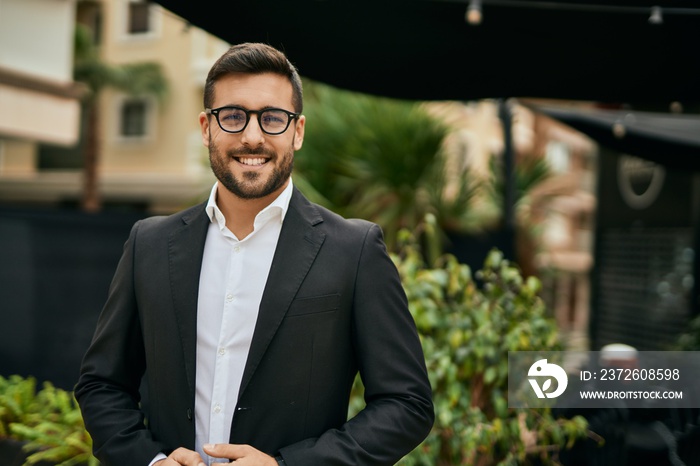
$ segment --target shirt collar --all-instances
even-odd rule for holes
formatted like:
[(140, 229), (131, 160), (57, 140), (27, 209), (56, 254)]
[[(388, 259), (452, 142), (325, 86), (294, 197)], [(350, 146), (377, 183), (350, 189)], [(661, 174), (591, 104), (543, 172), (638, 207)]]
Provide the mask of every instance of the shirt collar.
[[(257, 214), (254, 223), (254, 229), (266, 222), (271, 218), (278, 215), (281, 224), (284, 219), (292, 196), (293, 188), (293, 183), (290, 176), (288, 185), (279, 195), (275, 200)], [(213, 184), (205, 210), (211, 222), (216, 222), (221, 230), (225, 227), (226, 219), (216, 203), (216, 195), (219, 183), (218, 181)]]

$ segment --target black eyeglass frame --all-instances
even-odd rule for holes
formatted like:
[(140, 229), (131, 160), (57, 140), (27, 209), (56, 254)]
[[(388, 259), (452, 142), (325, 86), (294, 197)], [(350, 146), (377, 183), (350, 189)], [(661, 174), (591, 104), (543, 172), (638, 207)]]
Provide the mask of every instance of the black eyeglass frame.
[[(214, 115), (219, 126), (224, 132), (235, 134), (243, 132), (246, 128), (250, 121), (250, 114), (256, 114), (259, 127), (265, 134), (272, 135), (277, 135), (282, 134), (287, 131), (292, 121), (298, 119), (300, 113), (291, 112), (284, 109), (271, 107), (258, 110), (248, 110), (241, 107), (228, 105), (212, 109), (208, 108), (205, 108), (205, 114)], [(246, 115), (246, 119), (245, 123), (241, 129), (234, 131), (225, 129), (219, 119), (219, 112), (226, 109), (232, 109), (241, 110)], [(285, 113), (289, 118), (284, 129), (278, 132), (270, 132), (265, 130), (262, 123), (261, 118), (261, 114), (268, 111), (279, 111)]]

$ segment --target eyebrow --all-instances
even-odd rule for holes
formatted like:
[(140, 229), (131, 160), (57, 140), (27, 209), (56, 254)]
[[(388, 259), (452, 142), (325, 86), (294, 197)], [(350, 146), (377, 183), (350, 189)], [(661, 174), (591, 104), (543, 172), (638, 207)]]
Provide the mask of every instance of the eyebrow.
[(232, 108), (230, 107), (240, 108), (247, 111), (263, 111), (273, 109), (286, 110), (282, 107), (280, 107), (269, 105), (264, 106), (257, 109), (252, 109), (242, 105), (232, 104), (229, 104), (218, 107), (214, 107), (217, 108)]

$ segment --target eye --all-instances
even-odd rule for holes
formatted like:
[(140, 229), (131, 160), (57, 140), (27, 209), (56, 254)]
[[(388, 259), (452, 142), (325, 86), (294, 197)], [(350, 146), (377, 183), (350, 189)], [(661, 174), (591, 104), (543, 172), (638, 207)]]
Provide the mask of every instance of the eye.
[(277, 125), (284, 125), (287, 119), (287, 115), (283, 112), (277, 111), (267, 111), (262, 114), (261, 118), (264, 124)]
[(239, 109), (230, 109), (222, 109), (219, 113), (219, 118), (222, 122), (233, 123), (246, 122), (246, 117), (245, 112)]

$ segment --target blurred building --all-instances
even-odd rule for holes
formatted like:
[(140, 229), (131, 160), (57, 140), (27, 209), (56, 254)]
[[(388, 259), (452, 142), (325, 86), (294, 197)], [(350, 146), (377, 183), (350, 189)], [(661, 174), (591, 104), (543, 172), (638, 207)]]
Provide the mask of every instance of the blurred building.
[(591, 298), (591, 274), (594, 263), (594, 238), (597, 201), (598, 147), (590, 138), (568, 127), (539, 113), (533, 113), (533, 132), (537, 136), (533, 152), (544, 157), (551, 171), (550, 176), (535, 187), (530, 194), (528, 221), (535, 229), (537, 247), (533, 248), (534, 269), (543, 282), (544, 295), (566, 342), (568, 349), (577, 350), (591, 350), (589, 337)]
[[(512, 106), (513, 122), (512, 127), (516, 164), (521, 170), (517, 189), (523, 189), (517, 199), (515, 208), (516, 224), (516, 255), (518, 263), (524, 274), (537, 276), (543, 283), (542, 296), (556, 321), (567, 349), (585, 350), (590, 349), (589, 333), (591, 300), (591, 273), (594, 263), (594, 227), (596, 211), (596, 185), (598, 148), (594, 141), (583, 134), (552, 119), (524, 104)], [(529, 166), (531, 171), (538, 161), (544, 161), (547, 170), (545, 176), (528, 183), (521, 180), (533, 177), (526, 174)]]
[[(585, 350), (590, 348), (589, 333), (591, 301), (591, 274), (594, 263), (594, 227), (596, 212), (596, 186), (598, 163), (598, 145), (587, 136), (533, 109), (540, 101), (513, 102), (507, 103), (511, 116), (512, 151), (515, 162), (517, 193), (514, 209), (515, 223), (515, 259), (523, 274), (538, 276), (543, 284), (543, 297), (557, 322), (567, 348)], [(452, 172), (461, 173), (460, 166), (466, 164), (472, 174), (484, 180), (487, 186), (492, 184), (491, 177), (499, 177), (505, 150), (504, 126), (497, 101), (484, 100), (470, 103), (436, 103), (430, 105), (431, 111), (455, 127), (448, 141), (452, 167)], [(490, 190), (482, 190), (471, 208), (478, 211), (484, 227), (491, 232), (476, 232), (477, 241), (467, 243), (467, 249), (484, 249), (483, 255), (491, 247), (503, 247), (502, 238), (497, 232), (502, 227), (503, 205), (502, 192), (496, 195), (496, 203)], [(472, 267), (480, 268), (481, 260), (471, 260), (463, 249), (451, 251)], [(537, 173), (544, 175), (537, 179)]]
[(73, 35), (75, 20), (75, 0), (1, 0), (0, 5), (0, 177), (26, 177), (36, 171), (37, 147), (42, 144), (69, 146), (78, 143), (79, 133), (81, 88), (72, 81)]
[[(0, 104), (0, 203), (58, 205), (77, 204), (81, 196), (83, 173), (82, 145), (78, 130), (81, 125), (78, 86), (72, 82), (73, 33), (76, 22), (88, 26), (99, 49), (101, 60), (115, 65), (140, 62), (157, 61), (163, 68), (169, 84), (169, 94), (163, 102), (147, 96), (132, 97), (107, 88), (99, 96), (99, 135), (98, 185), (103, 204), (156, 212), (167, 212), (195, 202), (208, 188), (210, 177), (198, 123), (203, 85), (208, 69), (228, 45), (154, 4), (140, 0), (1, 0), (0, 8), (0, 102), (8, 98), (3, 93), (7, 80), (15, 83), (12, 105)], [(50, 86), (31, 85), (33, 81), (17, 77), (20, 72), (38, 82), (52, 80)], [(46, 111), (57, 107), (56, 101), (64, 105), (46, 118)], [(33, 100), (38, 93), (44, 100), (41, 105)], [(29, 85), (41, 90), (27, 91)], [(15, 129), (10, 123), (23, 125)], [(15, 68), (4, 72), (5, 67)]]

